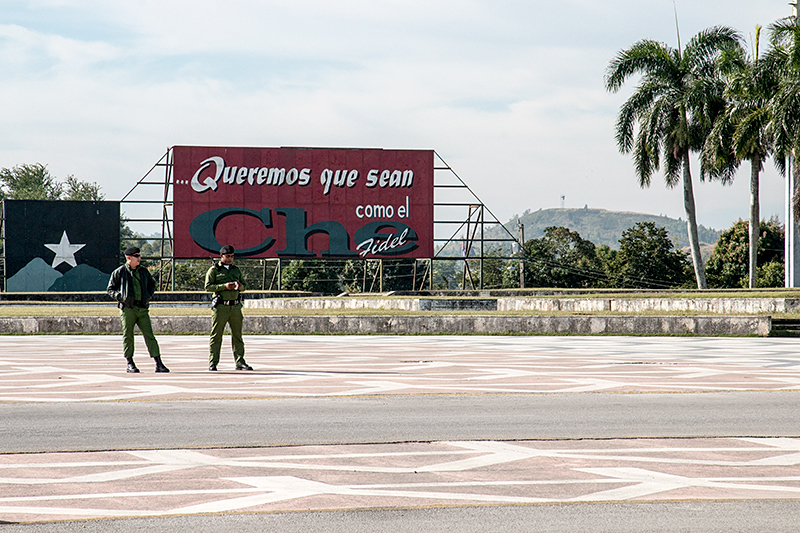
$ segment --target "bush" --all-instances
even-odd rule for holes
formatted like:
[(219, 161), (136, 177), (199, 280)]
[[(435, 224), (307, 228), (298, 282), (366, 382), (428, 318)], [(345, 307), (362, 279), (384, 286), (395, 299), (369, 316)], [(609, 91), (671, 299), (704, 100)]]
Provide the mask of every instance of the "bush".
[[(709, 287), (724, 288), (730, 288), (749, 287), (749, 235), (748, 222), (740, 219), (728, 229), (722, 232), (715, 248), (706, 264), (706, 274)], [(759, 279), (763, 268), (770, 263), (779, 263), (781, 267), (772, 266), (767, 274), (771, 276), (769, 283), (775, 283), (774, 278), (778, 270), (783, 271), (784, 230), (782, 226), (775, 219), (765, 222), (761, 221), (758, 245), (757, 263), (764, 266), (756, 272)], [(757, 286), (783, 286), (783, 273), (778, 285), (761, 285), (757, 278)]]
[[(761, 288), (776, 287), (783, 287), (785, 284), (785, 266), (783, 262), (771, 262), (757, 268), (757, 287)], [(748, 288), (747, 278), (743, 278), (744, 283), (743, 287)]]

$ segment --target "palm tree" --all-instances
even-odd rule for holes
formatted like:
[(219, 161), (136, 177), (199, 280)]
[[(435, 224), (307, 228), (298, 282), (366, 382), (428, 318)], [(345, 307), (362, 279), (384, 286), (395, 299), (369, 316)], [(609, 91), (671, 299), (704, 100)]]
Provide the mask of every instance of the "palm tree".
[(640, 186), (649, 187), (653, 172), (659, 169), (662, 155), (665, 162), (665, 180), (668, 187), (673, 187), (682, 179), (687, 227), (693, 264), (698, 288), (705, 289), (707, 285), (698, 240), (695, 204), (690, 166), (690, 151), (700, 151), (715, 119), (724, 110), (723, 85), (717, 74), (715, 63), (721, 49), (736, 45), (740, 37), (735, 31), (726, 27), (715, 27), (703, 31), (692, 38), (683, 51), (652, 40), (643, 40), (622, 51), (610, 62), (605, 75), (606, 90), (617, 92), (628, 78), (637, 73), (643, 75), (640, 84), (620, 109), (616, 126), (616, 140), (622, 154), (632, 152)]
[[(779, 169), (785, 173), (785, 159), (793, 155), (792, 176), (800, 176), (800, 125), (800, 23), (794, 16), (781, 20), (770, 26), (772, 47), (766, 58), (779, 79), (778, 91), (770, 103), (770, 110), (773, 116), (774, 147), (776, 158), (780, 164)], [(800, 212), (800, 191), (795, 189), (792, 200), (795, 214)], [(793, 222), (786, 220), (787, 225)]]
[(773, 126), (770, 102), (777, 92), (778, 80), (775, 69), (769, 62), (759, 58), (760, 26), (756, 26), (753, 55), (748, 54), (742, 43), (724, 50), (720, 56), (719, 66), (720, 74), (726, 82), (725, 96), (726, 100), (726, 111), (717, 118), (703, 148), (702, 155), (703, 164), (712, 176), (720, 179), (725, 183), (731, 181), (740, 163), (746, 160), (750, 162), (749, 262), (749, 288), (757, 287), (757, 262), (760, 227), (759, 182), (765, 159), (773, 152)]

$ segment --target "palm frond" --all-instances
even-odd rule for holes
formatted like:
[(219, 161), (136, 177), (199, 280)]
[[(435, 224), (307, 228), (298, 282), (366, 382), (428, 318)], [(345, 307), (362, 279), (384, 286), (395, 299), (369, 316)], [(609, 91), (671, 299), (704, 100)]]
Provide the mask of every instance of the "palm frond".
[(740, 34), (731, 28), (724, 26), (717, 26), (700, 31), (688, 42), (683, 54), (683, 60), (688, 67), (697, 70), (705, 67), (706, 63), (715, 63), (715, 56), (722, 50), (735, 47), (741, 42), (741, 38)]
[(611, 92), (617, 92), (628, 78), (636, 74), (645, 74), (656, 72), (668, 71), (676, 67), (668, 48), (665, 44), (650, 40), (642, 40), (625, 50), (619, 52), (615, 58), (609, 63), (604, 77), (606, 89)]
[(627, 153), (631, 151), (637, 122), (638, 118), (648, 110), (652, 106), (655, 99), (661, 91), (660, 87), (645, 83), (639, 86), (637, 89), (622, 106), (619, 112), (615, 129), (616, 132), (615, 137), (619, 148), (622, 153)]

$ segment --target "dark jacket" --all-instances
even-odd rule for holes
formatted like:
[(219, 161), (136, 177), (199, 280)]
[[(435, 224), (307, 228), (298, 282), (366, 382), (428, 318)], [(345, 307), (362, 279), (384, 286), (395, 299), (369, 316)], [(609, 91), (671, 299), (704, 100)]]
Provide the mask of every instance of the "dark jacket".
[[(131, 271), (127, 264), (120, 265), (120, 267), (113, 271), (110, 277), (107, 289), (109, 296), (125, 307), (132, 307), (134, 302), (133, 279)], [(141, 282), (142, 298), (142, 306), (147, 308), (155, 292), (156, 287), (155, 282), (147, 269), (140, 265), (138, 269)]]

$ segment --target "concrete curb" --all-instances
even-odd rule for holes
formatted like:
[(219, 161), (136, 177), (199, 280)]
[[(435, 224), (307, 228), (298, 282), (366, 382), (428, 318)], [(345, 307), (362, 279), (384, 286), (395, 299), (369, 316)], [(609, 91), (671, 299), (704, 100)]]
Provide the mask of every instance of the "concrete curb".
[(721, 314), (793, 313), (800, 311), (800, 300), (795, 298), (498, 298), (497, 311), (584, 312), (634, 313), (648, 311), (683, 313), (687, 312)]
[(794, 298), (622, 298), (540, 297), (458, 298), (315, 298), (300, 297), (294, 298), (246, 299), (244, 307), (275, 310), (286, 309), (330, 310), (335, 309), (377, 309), (411, 311), (491, 311), (510, 312), (514, 311), (533, 312), (575, 312), (637, 313), (651, 311), (681, 314), (689, 312), (696, 313), (739, 315), (770, 313), (797, 313), (800, 309), (800, 299)]
[[(249, 316), (245, 317), (244, 331), (256, 334), (531, 334), (569, 334), (584, 335), (607, 334), (659, 335), (747, 335), (768, 336), (772, 328), (772, 319), (768, 316), (547, 316), (525, 315), (401, 315), (379, 316)], [(38, 334), (83, 333), (96, 334), (121, 333), (121, 325), (118, 317), (0, 317), (0, 334)], [(192, 316), (188, 317), (152, 317), (153, 328), (158, 334), (206, 334), (210, 329), (210, 316)]]

